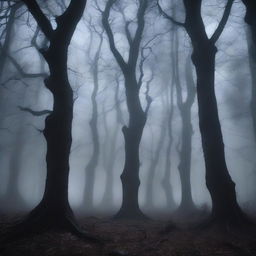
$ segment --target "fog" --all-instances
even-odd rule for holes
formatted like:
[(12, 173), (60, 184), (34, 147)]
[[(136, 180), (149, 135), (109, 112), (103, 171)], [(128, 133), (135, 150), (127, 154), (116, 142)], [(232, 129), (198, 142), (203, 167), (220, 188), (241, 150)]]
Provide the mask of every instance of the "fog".
[[(86, 215), (101, 216), (115, 214), (122, 204), (122, 184), (120, 178), (125, 162), (125, 150), (122, 126), (128, 125), (129, 117), (126, 100), (124, 75), (110, 49), (108, 36), (102, 24), (101, 17), (106, 1), (88, 1), (85, 12), (74, 33), (68, 52), (68, 76), (74, 95), (74, 112), (72, 126), (72, 144), (70, 156), (70, 167), (68, 196), (72, 208), (77, 215)], [(43, 197), (46, 177), (46, 154), (47, 146), (43, 133), (46, 115), (40, 112), (53, 109), (53, 96), (44, 86), (44, 79), (49, 71), (48, 66), (38, 49), (47, 47), (43, 33), (39, 30), (35, 21), (25, 6), (21, 5), (15, 14), (15, 18), (8, 32), (8, 18), (0, 20), (1, 47), (0, 92), (0, 142), (0, 196), (2, 213), (15, 214), (26, 212), (36, 206)], [(170, 213), (176, 210), (181, 202), (182, 194), (179, 170), (180, 154), (182, 146), (182, 120), (178, 100), (177, 83), (173, 82), (173, 66), (177, 67), (174, 76), (178, 77), (181, 91), (180, 95), (184, 101), (189, 94), (186, 85), (186, 62), (192, 52), (191, 42), (185, 30), (171, 23), (160, 14), (155, 4), (152, 0), (145, 14), (145, 24), (136, 71), (138, 80), (143, 69), (142, 83), (139, 96), (144, 110), (148, 107), (148, 96), (152, 98), (140, 145), (140, 170), (139, 205), (143, 212), (150, 215), (163, 212)], [(248, 213), (255, 211), (256, 154), (256, 143), (251, 113), (252, 82), (249, 64), (247, 36), (247, 26), (244, 21), (245, 9), (241, 1), (234, 3), (230, 16), (222, 34), (216, 44), (218, 51), (216, 56), (215, 79), (215, 88), (221, 125), (225, 147), (226, 160), (229, 172), (236, 185), (236, 193), (239, 204)], [(191, 162), (191, 188), (193, 201), (198, 208), (211, 208), (211, 198), (206, 186), (205, 177), (205, 166), (199, 124), (197, 98), (196, 94), (191, 109), (192, 139)], [(125, 29), (125, 20), (129, 22), (130, 35), (135, 36), (137, 25), (136, 20), (138, 1), (118, 1), (111, 10), (109, 19), (117, 48), (125, 61), (129, 61), (129, 43)], [(225, 6), (221, 0), (203, 1), (202, 14), (208, 36), (212, 35), (219, 23)], [(95, 146), (92, 133), (91, 119), (94, 111), (97, 115), (97, 128), (99, 147), (95, 169), (91, 178), (86, 175), (86, 167), (91, 158)], [(162, 184), (165, 177), (167, 151), (169, 143), (168, 130), (171, 129), (170, 175), (169, 180), (173, 193), (174, 205), (169, 205)], [(52, 17), (61, 13), (62, 3), (70, 1), (38, 1), (45, 14), (50, 17), (52, 26), (56, 27), (55, 21)], [(185, 15), (184, 7), (178, 1), (174, 1), (171, 7), (162, 0), (162, 8), (167, 12), (173, 14), (176, 20), (183, 22)], [(85, 203), (85, 185), (88, 178), (92, 186), (92, 206)], [(152, 177), (152, 204), (147, 204), (148, 186)], [(196, 86), (196, 72), (190, 59), (190, 65), (194, 82)], [(7, 4), (2, 3), (1, 13), (5, 13), (8, 8)], [(93, 91), (97, 109), (93, 108)], [(172, 110), (171, 126), (167, 123)], [(155, 160), (155, 170), (149, 172)], [(94, 91), (96, 82), (99, 88)], [(95, 79), (95, 69), (98, 75)]]

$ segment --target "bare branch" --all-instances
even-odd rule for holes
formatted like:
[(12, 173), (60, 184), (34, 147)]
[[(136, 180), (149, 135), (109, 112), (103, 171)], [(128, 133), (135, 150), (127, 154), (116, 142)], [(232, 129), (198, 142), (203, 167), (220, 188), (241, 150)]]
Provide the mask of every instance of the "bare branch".
[(22, 77), (23, 78), (39, 78), (37, 77), (46, 78), (48, 76), (47, 73), (33, 73), (35, 74), (31, 73), (32, 74), (28, 73), (24, 72), (24, 71), (16, 60), (10, 55), (8, 55), (8, 59), (9, 58), (11, 62), (20, 74)]
[(217, 28), (212, 36), (210, 40), (214, 43), (216, 43), (222, 33), (227, 22), (230, 15), (231, 10), (234, 0), (228, 0), (227, 4), (224, 11), (222, 18)]
[(24, 112), (27, 112), (33, 115), (34, 116), (42, 116), (47, 115), (53, 113), (51, 112), (53, 111), (49, 110), (35, 111), (27, 107), (24, 107), (18, 106), (19, 109)]
[(48, 39), (51, 39), (53, 33), (53, 29), (51, 23), (42, 11), (38, 4), (37, 4), (36, 0), (22, 0), (26, 5), (29, 11), (37, 22), (42, 31)]
[(110, 10), (113, 5), (116, 1), (117, 0), (109, 0), (106, 5), (105, 8), (105, 9), (102, 14), (102, 23), (108, 36), (109, 40), (110, 48), (115, 58), (123, 72), (125, 73), (127, 69), (127, 64), (120, 53), (117, 49), (115, 44), (114, 37), (112, 30), (110, 26), (109, 20)]
[(177, 21), (172, 17), (165, 12), (163, 10), (159, 2), (159, 0), (157, 0), (157, 4), (158, 8), (159, 11), (162, 16), (169, 20), (176, 25), (180, 26), (185, 27), (185, 23), (184, 23)]

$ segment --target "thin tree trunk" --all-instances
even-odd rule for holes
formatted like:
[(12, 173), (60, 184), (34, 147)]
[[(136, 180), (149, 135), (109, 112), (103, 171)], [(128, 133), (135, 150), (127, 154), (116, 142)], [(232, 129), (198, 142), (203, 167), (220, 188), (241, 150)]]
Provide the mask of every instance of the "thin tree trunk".
[(103, 38), (101, 34), (99, 45), (97, 51), (93, 60), (93, 80), (94, 84), (93, 91), (91, 96), (92, 108), (92, 113), (90, 123), (89, 123), (91, 131), (93, 144), (93, 148), (92, 155), (86, 167), (85, 172), (85, 181), (84, 196), (83, 203), (86, 207), (87, 211), (92, 212), (94, 207), (93, 202), (93, 196), (95, 181), (95, 173), (97, 165), (98, 165), (100, 148), (99, 138), (98, 125), (98, 108), (97, 97), (99, 86), (99, 77), (98, 79), (99, 71), (98, 65), (102, 44)]
[[(191, 108), (194, 102), (195, 96), (195, 89), (193, 81), (192, 71), (190, 65), (190, 59), (187, 60), (186, 67), (186, 79), (187, 93), (187, 97), (184, 102), (182, 96), (182, 91), (180, 83), (178, 67), (179, 67), (178, 54), (178, 48), (176, 54), (176, 84), (177, 98), (178, 106), (180, 111), (182, 124), (182, 140), (180, 154), (180, 162), (178, 168), (180, 174), (181, 186), (181, 202), (179, 207), (178, 212), (182, 214), (189, 214), (196, 209), (192, 198), (191, 185), (191, 163), (192, 141), (193, 129), (191, 119)], [(178, 47), (178, 38), (176, 41), (176, 47)]]
[[(116, 148), (117, 144), (118, 132), (120, 129), (120, 125), (124, 124), (123, 123), (122, 112), (120, 106), (119, 92), (120, 88), (118, 77), (116, 79), (116, 86), (114, 98), (116, 115), (116, 119), (115, 126), (109, 140), (110, 146), (109, 151), (107, 155), (106, 170), (106, 183), (102, 201), (102, 202), (110, 211), (113, 207), (113, 203), (114, 205), (113, 199), (114, 197), (113, 192), (114, 170), (114, 166), (117, 159), (116, 156)], [(109, 132), (106, 132), (106, 136), (110, 135)]]
[(148, 178), (146, 187), (146, 191), (145, 206), (147, 209), (152, 210), (154, 206), (153, 195), (153, 185), (156, 172), (157, 169), (156, 168), (158, 164), (160, 157), (161, 150), (163, 146), (164, 140), (166, 136), (166, 128), (165, 130), (166, 119), (164, 115), (161, 124), (161, 129), (157, 145), (153, 156), (151, 159), (151, 160), (148, 172)]

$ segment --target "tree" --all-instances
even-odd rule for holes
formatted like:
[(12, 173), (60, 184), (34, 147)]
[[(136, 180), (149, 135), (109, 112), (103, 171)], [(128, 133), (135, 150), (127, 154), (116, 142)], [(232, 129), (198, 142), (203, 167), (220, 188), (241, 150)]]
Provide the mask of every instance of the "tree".
[(182, 90), (179, 72), (179, 45), (178, 34), (176, 30), (174, 43), (176, 51), (172, 53), (173, 57), (174, 72), (176, 89), (177, 101), (178, 106), (181, 116), (182, 125), (181, 136), (181, 149), (179, 150), (180, 160), (178, 167), (181, 183), (181, 202), (178, 209), (178, 213), (184, 216), (189, 214), (195, 210), (195, 206), (192, 197), (190, 176), (191, 174), (191, 161), (192, 141), (193, 129), (191, 119), (191, 108), (194, 102), (195, 98), (195, 87), (193, 79), (192, 69), (190, 65), (191, 60), (190, 55), (186, 61), (185, 70), (185, 79), (187, 94), (185, 101), (183, 98)]
[(118, 136), (120, 128), (124, 123), (122, 111), (121, 107), (120, 90), (120, 84), (121, 82), (119, 77), (120, 75), (118, 72), (115, 76), (115, 83), (114, 100), (115, 106), (114, 104), (115, 117), (114, 128), (109, 130), (107, 122), (106, 114), (103, 115), (104, 121), (103, 120), (105, 131), (105, 147), (104, 154), (105, 152), (104, 159), (104, 163), (106, 174), (106, 181), (102, 201), (102, 205), (107, 212), (109, 212), (113, 209), (114, 203), (113, 199), (114, 199), (113, 189), (114, 179), (114, 167), (117, 160)]
[[(99, 62), (100, 56), (103, 40), (103, 32), (105, 31), (98, 32), (91, 23), (89, 29), (94, 29), (95, 33), (99, 36), (99, 43), (95, 54), (92, 60), (91, 66), (91, 70), (93, 78), (93, 83), (94, 85), (93, 90), (91, 95), (92, 111), (91, 119), (89, 123), (91, 131), (93, 144), (92, 150), (92, 154), (86, 167), (85, 172), (86, 176), (85, 181), (84, 195), (83, 204), (87, 207), (88, 211), (93, 209), (93, 194), (95, 179), (95, 171), (99, 160), (100, 146), (99, 140), (98, 123), (98, 106), (96, 97), (98, 93), (99, 87)], [(88, 58), (90, 55), (91, 47), (91, 43), (87, 53)], [(93, 33), (91, 30), (91, 41)]]
[(253, 125), (255, 141), (256, 141), (256, 113), (255, 109), (256, 105), (256, 73), (255, 75), (256, 67), (256, 6), (254, 1), (248, 0), (242, 0), (246, 8), (246, 14), (244, 19), (248, 26), (247, 37), (249, 56), (249, 61), (251, 76), (252, 82), (251, 93), (252, 91), (251, 102), (251, 110)]
[(53, 28), (51, 23), (35, 0), (23, 0), (25, 4), (49, 42), (49, 48), (40, 50), (49, 67), (50, 73), (49, 77), (45, 79), (45, 87), (50, 90), (53, 95), (53, 109), (47, 117), (45, 121), (45, 127), (43, 133), (47, 143), (47, 151), (46, 155), (47, 169), (47, 174), (44, 194), (40, 203), (31, 211), (27, 217), (18, 227), (18, 232), (13, 235), (20, 236), (25, 233), (44, 230), (48, 228), (55, 229), (67, 230), (79, 235), (87, 236), (78, 227), (68, 201), (68, 187), (69, 161), (70, 149), (72, 141), (71, 133), (73, 113), (73, 92), (68, 79), (67, 66), (68, 48), (76, 27), (83, 14), (87, 0), (72, 0), (67, 8), (62, 15), (56, 17), (56, 29)]
[(233, 0), (228, 0), (221, 21), (212, 36), (208, 39), (201, 13), (202, 0), (197, 0), (193, 1), (187, 0), (183, 0), (186, 16), (184, 23), (177, 21), (163, 11), (160, 5), (158, 5), (159, 9), (164, 16), (174, 23), (184, 28), (190, 37), (193, 48), (192, 59), (196, 69), (197, 81), (197, 91), (199, 115), (199, 125), (201, 134), (206, 170), (206, 184), (211, 196), (212, 202), (212, 210), (211, 223), (216, 223), (224, 227), (231, 226), (235, 226), (246, 223), (247, 219), (238, 204), (236, 196), (235, 185), (230, 176), (227, 167), (225, 159), (224, 146), (219, 117), (214, 85), (215, 77), (215, 56), (217, 52), (217, 48), (215, 45), (221, 34), (226, 24), (233, 4)]
[(145, 217), (139, 207), (138, 199), (139, 185), (140, 185), (139, 174), (140, 163), (139, 156), (139, 148), (143, 131), (147, 117), (147, 113), (151, 103), (151, 100), (148, 101), (146, 109), (144, 111), (140, 101), (139, 94), (144, 74), (140, 72), (140, 76), (137, 80), (136, 73), (137, 61), (138, 61), (141, 42), (145, 24), (145, 17), (146, 11), (149, 5), (149, 1), (145, 0), (139, 1), (137, 15), (137, 28), (133, 37), (129, 29), (130, 22), (128, 20), (125, 25), (125, 29), (126, 35), (129, 45), (128, 61), (126, 62), (116, 46), (112, 29), (109, 20), (110, 10), (117, 1), (118, 0), (108, 0), (104, 10), (102, 13), (102, 22), (108, 37), (110, 48), (118, 64), (121, 69), (125, 79), (126, 99), (129, 115), (129, 125), (122, 128), (125, 142), (125, 165), (121, 177), (123, 192), (123, 196), (122, 205), (119, 211), (116, 215), (116, 218), (126, 218), (137, 219)]

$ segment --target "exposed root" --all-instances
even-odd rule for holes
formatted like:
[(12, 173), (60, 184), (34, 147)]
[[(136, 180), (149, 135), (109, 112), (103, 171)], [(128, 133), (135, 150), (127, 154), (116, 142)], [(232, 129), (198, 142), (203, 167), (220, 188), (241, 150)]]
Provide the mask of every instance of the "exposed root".
[(56, 212), (53, 212), (46, 208), (44, 208), (40, 205), (34, 209), (27, 217), (20, 222), (8, 229), (6, 233), (0, 238), (1, 245), (6, 244), (22, 239), (22, 238), (40, 234), (49, 231), (65, 232), (69, 232), (78, 237), (88, 242), (95, 243), (100, 245), (104, 245), (104, 241), (101, 239), (88, 233), (80, 228), (75, 219), (71, 210), (60, 214), (56, 214)]

